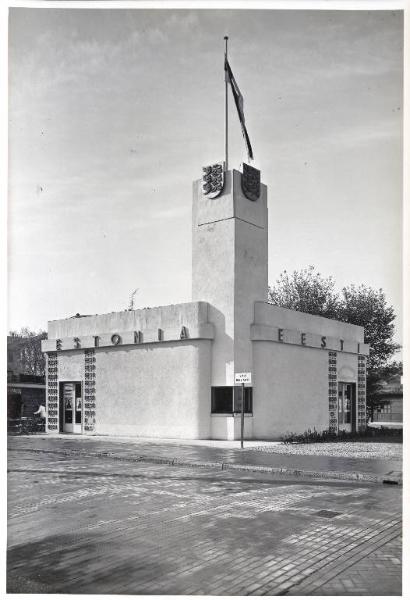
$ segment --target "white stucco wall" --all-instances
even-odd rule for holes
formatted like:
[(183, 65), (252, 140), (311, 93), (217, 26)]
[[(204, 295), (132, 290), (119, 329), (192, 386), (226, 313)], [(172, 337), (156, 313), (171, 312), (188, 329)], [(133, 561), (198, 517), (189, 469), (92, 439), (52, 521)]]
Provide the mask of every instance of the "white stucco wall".
[(210, 438), (210, 361), (211, 343), (207, 340), (189, 340), (173, 344), (147, 345), (136, 348), (96, 349), (96, 433), (155, 437), (186, 438)]
[(84, 358), (84, 353), (77, 351), (67, 351), (64, 355), (64, 357), (60, 357), (58, 364), (58, 378), (59, 382), (68, 381), (84, 381), (84, 371), (85, 367)]
[[(181, 340), (176, 342), (95, 348), (95, 405), (96, 423), (93, 433), (150, 437), (201, 438), (211, 437), (211, 395), (210, 391), (211, 355), (211, 340)], [(82, 382), (84, 398), (85, 367), (84, 350), (70, 350), (58, 353), (58, 383), (70, 381)]]
[(200, 299), (210, 301), (208, 312), (209, 321), (214, 325), (214, 335), (212, 365), (212, 385), (227, 385), (233, 378), (234, 340), (234, 245), (235, 222), (234, 218), (204, 225), (195, 228), (193, 242), (193, 269), (192, 274), (193, 300)]
[[(231, 415), (213, 414), (211, 418), (211, 438), (217, 440), (241, 440), (241, 415), (239, 414)], [(253, 417), (250, 415), (244, 415), (244, 439), (253, 439)]]
[(320, 430), (328, 429), (329, 423), (328, 394), (328, 352), (320, 349), (305, 348), (300, 346), (259, 341), (253, 343), (254, 369), (253, 398), (253, 434), (255, 438), (278, 439), (286, 432), (302, 433), (309, 428)]

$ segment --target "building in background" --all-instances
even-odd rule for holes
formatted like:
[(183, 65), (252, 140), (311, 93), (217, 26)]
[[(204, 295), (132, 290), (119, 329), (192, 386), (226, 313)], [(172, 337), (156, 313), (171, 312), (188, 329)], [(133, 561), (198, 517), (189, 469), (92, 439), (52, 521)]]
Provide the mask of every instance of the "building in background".
[(378, 398), (372, 408), (372, 417), (369, 426), (376, 428), (384, 427), (401, 429), (403, 426), (403, 390), (402, 377), (399, 373), (382, 382), (380, 391), (378, 393)]
[(362, 327), (278, 307), (267, 303), (268, 275), (268, 222), (267, 189), (260, 181), (260, 172), (246, 164), (243, 171), (223, 171), (223, 164), (204, 168), (204, 178), (194, 183), (192, 222), (192, 302), (168, 306), (57, 320), (48, 323), (48, 339), (41, 343), (47, 358), (47, 431), (199, 439), (237, 439), (240, 435), (241, 396), (234, 384), (235, 372), (251, 372), (252, 383), (245, 391), (245, 438), (277, 439), (287, 432), (301, 433), (307, 430), (358, 431), (366, 427), (366, 359), (368, 352)]
[(45, 405), (46, 397), (46, 393), (45, 376), (29, 372), (26, 361), (27, 349), (36, 343), (39, 349), (42, 335), (30, 338), (17, 335), (12, 335), (7, 337), (7, 415), (8, 419), (15, 420), (28, 417), (32, 417), (40, 404)]

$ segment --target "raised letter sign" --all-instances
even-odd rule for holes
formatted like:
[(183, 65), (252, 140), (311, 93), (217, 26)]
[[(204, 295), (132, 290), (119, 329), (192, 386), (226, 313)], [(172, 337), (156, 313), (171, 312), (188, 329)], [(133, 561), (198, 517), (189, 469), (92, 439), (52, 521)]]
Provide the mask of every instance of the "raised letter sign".
[(76, 349), (81, 348), (80, 339), (77, 337), (75, 337), (74, 340), (75, 347)]
[(56, 342), (56, 350), (61, 350), (62, 348), (62, 341), (61, 339), (57, 339)]
[(182, 326), (180, 335), (180, 339), (186, 339), (190, 336), (188, 336), (188, 331), (186, 327), (187, 326)]
[(134, 331), (134, 342), (135, 344), (139, 344), (142, 343), (143, 339), (143, 335), (141, 331)]
[(326, 341), (326, 336), (322, 336), (321, 341), (321, 348), (326, 348), (326, 344), (327, 340)]
[(344, 340), (342, 339), (340, 339), (340, 350), (343, 351), (344, 347)]
[(158, 328), (158, 341), (163, 341), (164, 337), (164, 333), (162, 329), (160, 328)]
[(281, 328), (279, 328), (278, 331), (278, 341), (283, 342), (284, 340), (284, 330)]
[(301, 333), (301, 343), (302, 345), (306, 345), (306, 333)]
[(98, 347), (99, 345), (99, 336), (94, 336), (94, 347)]
[(119, 334), (113, 334), (111, 337), (111, 341), (113, 345), (119, 345), (121, 342), (121, 338)]

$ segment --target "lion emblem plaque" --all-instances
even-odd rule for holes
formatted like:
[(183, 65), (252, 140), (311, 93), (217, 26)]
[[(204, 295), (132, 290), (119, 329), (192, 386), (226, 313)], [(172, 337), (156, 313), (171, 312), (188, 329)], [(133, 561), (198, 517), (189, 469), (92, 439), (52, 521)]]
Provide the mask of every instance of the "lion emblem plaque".
[(260, 171), (249, 165), (243, 162), (242, 186), (242, 190), (246, 198), (252, 201), (256, 201), (260, 195)]
[(223, 189), (224, 185), (224, 162), (219, 162), (209, 166), (203, 167), (202, 188), (203, 194), (209, 198), (214, 198), (220, 195)]

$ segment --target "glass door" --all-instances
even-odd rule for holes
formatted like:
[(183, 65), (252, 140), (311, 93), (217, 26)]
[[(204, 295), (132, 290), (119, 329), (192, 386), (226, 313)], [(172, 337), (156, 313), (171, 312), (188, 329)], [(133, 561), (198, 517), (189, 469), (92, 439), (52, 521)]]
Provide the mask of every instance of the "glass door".
[(82, 433), (82, 401), (81, 382), (64, 382), (63, 385), (62, 395), (63, 407), (63, 432)]
[(354, 405), (354, 396), (355, 384), (351, 383), (346, 383), (338, 382), (338, 427), (339, 431), (352, 432), (352, 428)]

